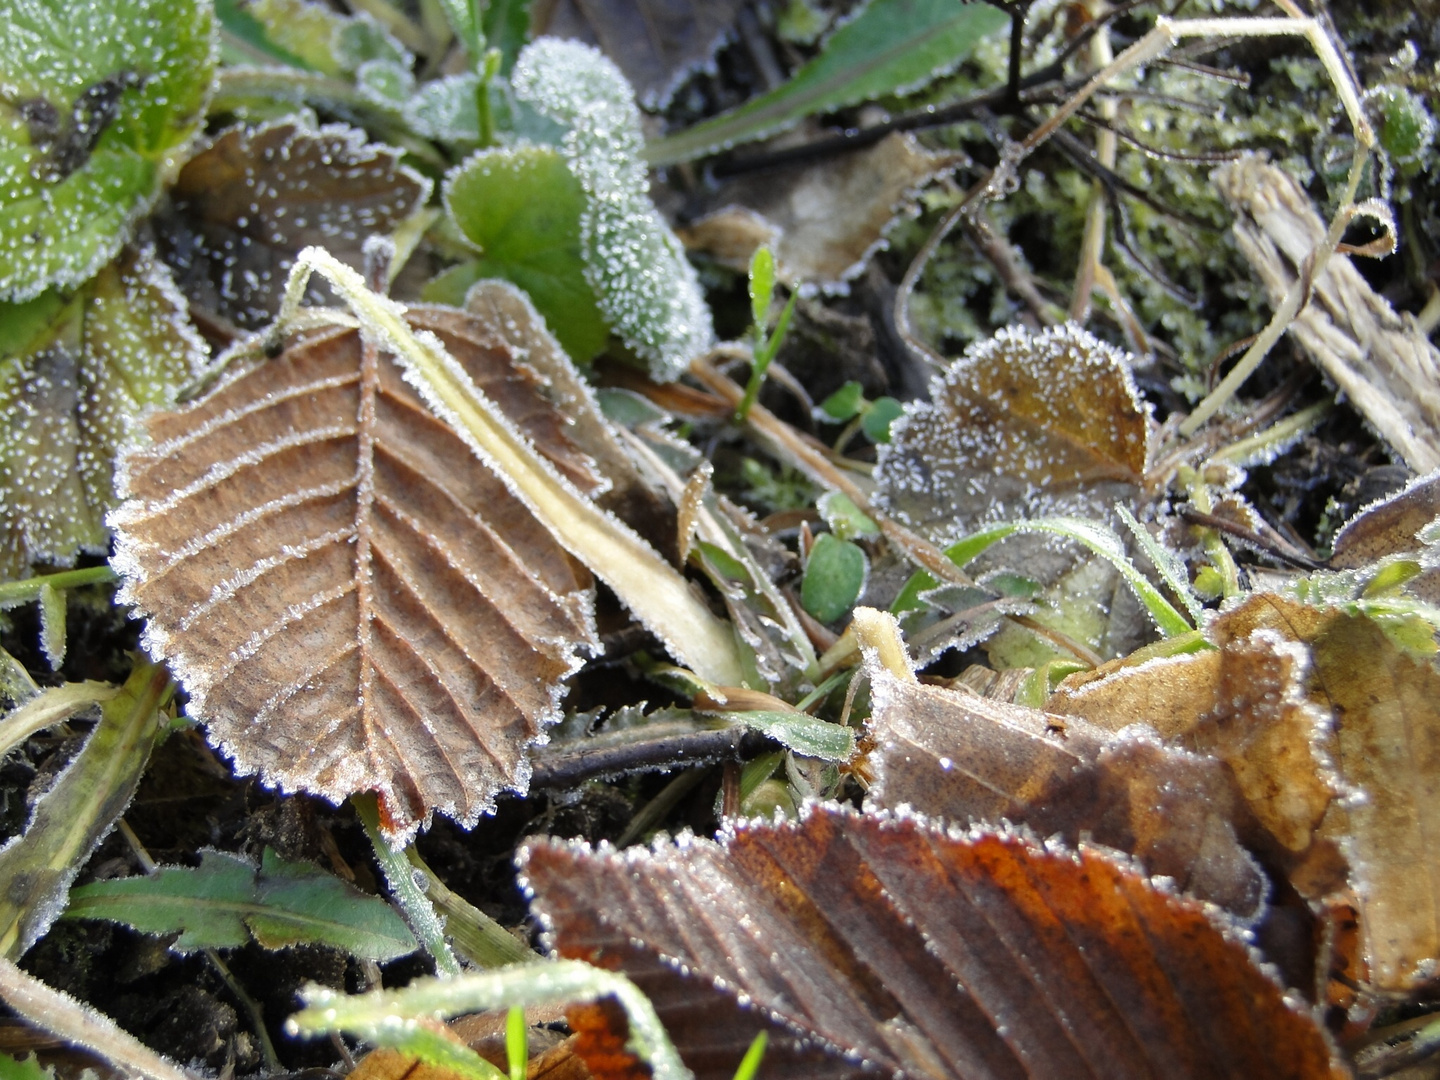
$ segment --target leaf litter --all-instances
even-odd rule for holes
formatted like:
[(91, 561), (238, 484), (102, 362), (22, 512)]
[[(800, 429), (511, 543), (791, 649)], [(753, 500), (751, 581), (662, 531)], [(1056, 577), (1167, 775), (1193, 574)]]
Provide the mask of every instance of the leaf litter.
[[(1253, 436), (1238, 411), (1185, 441), (1173, 418), (1200, 383), (1193, 314), (1161, 308), (1088, 234), (1079, 275), (1110, 298), (1086, 326), (1011, 330), (973, 347), (892, 430), (882, 406), (921, 370), (911, 354), (789, 378), (782, 331), (759, 309), (746, 341), (710, 350), (734, 282), (713, 262), (692, 270), (652, 200), (643, 163), (680, 145), (665, 135), (646, 148), (631, 86), (593, 49), (540, 40), (516, 59), (523, 4), (436, 4), (414, 23), (382, 4), (359, 16), (283, 0), (221, 6), (222, 52), (285, 66), (222, 69), (208, 143), (188, 144), (199, 118), (161, 120), (163, 173), (120, 224), (100, 225), (98, 276), (13, 295), (0, 326), (14, 417), (5, 467), (7, 550), (5, 647), (28, 659), (36, 600), (43, 648), (65, 680), (90, 670), (96, 612), (110, 609), (102, 553), (114, 455), (145, 423), (159, 438), (129, 457), (149, 504), (133, 503), (119, 553), (152, 615), (147, 640), (174, 652), (192, 717), (201, 717), (269, 782), (340, 796), (380, 790), (383, 816), (361, 814), (396, 902), (441, 974), (458, 972), (433, 900), (467, 963), (503, 930), (449, 887), (474, 839), (437, 828), (424, 855), (393, 849), (437, 809), (470, 823), (483, 809), (525, 807), (529, 831), (617, 836), (728, 819), (720, 845), (686, 835), (626, 853), (535, 839), (528, 871), (559, 948), (631, 971), (673, 1029), (666, 1037), (631, 983), (581, 965), (520, 966), (485, 983), (492, 1005), (563, 984), (591, 1002), (569, 1013), (596, 1073), (730, 1076), (757, 1029), (773, 1036), (764, 1067), (846, 1076), (880, 1065), (899, 1075), (1115, 1074), (1344, 1071), (1316, 1011), (1368, 1076), (1382, 1071), (1353, 1039), (1386, 1046), (1402, 1010), (1427, 1009), (1437, 955), (1427, 807), (1435, 803), (1431, 477), (1363, 512), (1338, 534), (1329, 565), (1259, 594), (1250, 553), (1227, 551), (1223, 536), (1262, 537), (1272, 511), (1303, 566), (1321, 564), (1330, 525), (1256, 496), (1272, 479), (1325, 494), (1335, 477), (1296, 476), (1298, 454), (1352, 453), (1322, 401)], [(46, 864), (6, 912), (32, 938), (54, 917), (68, 875), (124, 806), (136, 753), (58, 781), (4, 857)], [(798, 170), (797, 189), (836, 212), (775, 222), (746, 209), (728, 244), (774, 243), (782, 278), (846, 276), (890, 222), (893, 191), (860, 200), (865, 171), (836, 187), (827, 165)], [(95, 78), (70, 108), (25, 113), (35, 182), (62, 185), (102, 160), (154, 83), (121, 69)], [(914, 46), (884, 78), (903, 90), (934, 72), (932, 14), (952, 30), (984, 8), (948, 8), (900, 25), (902, 6), (874, 1), (818, 48), (826, 64), (860, 49), (850, 82), (817, 99), (808, 67), (779, 96), (785, 124), (828, 102), (873, 100), (877, 53), (853, 28), (882, 17)], [(1014, 322), (1007, 289), (1047, 323), (1070, 270), (1018, 248), (1031, 228), (997, 203), (978, 271), (999, 284), (987, 325)], [(364, 1037), (490, 1076), (449, 1034), (409, 1021), (469, 992), (466, 976), (402, 990)], [(1025, 172), (1023, 197), (1060, 253), (1067, 221), (1103, 208), (1063, 159)], [(743, 19), (731, 50), (670, 106), (667, 122), (724, 102), (763, 45)], [(490, 184), (433, 209), (432, 176), (457, 187), (471, 164), (542, 163), (553, 199)], [(326, 643), (384, 639), (393, 652), (339, 689), (337, 710), (316, 722)], [(206, 375), (214, 397), (189, 398), (204, 355), (164, 274), (169, 264), (211, 342), (281, 320)], [(781, 344), (765, 401), (739, 429), (719, 365), (753, 357)], [(1024, 27), (1039, 100), (1062, 100), (1055, 12), (1038, 4)], [(1017, 106), (994, 89), (1005, 50), (992, 34), (958, 77), (915, 102), (947, 104), (981, 76), (1003, 129)], [(353, 816), (292, 799), (308, 848), (347, 874), (327, 830)], [(90, 317), (145, 307), (114, 334), (171, 366), (108, 360)], [(855, 277), (845, 328), (886, 307), (890, 259)], [(13, 718), (28, 736), (97, 693), (74, 681)], [(557, 755), (530, 761), (569, 674), (576, 710)], [(611, 430), (565, 351), (593, 368), (634, 430)], [(909, 635), (877, 648), (862, 595), (902, 612)], [(365, 592), (373, 603), (335, 633), (304, 633), (315, 614)], [(498, 798), (534, 770), (553, 776), (549, 809)], [(275, 394), (259, 374), (299, 364), (334, 376)], [(371, 716), (352, 761), (314, 732)], [(613, 373), (624, 362), (671, 380), (694, 358), (705, 392)], [(704, 168), (661, 177), (667, 207), (709, 185)], [(1236, 294), (1205, 334), (1237, 333), (1256, 302)], [(1030, 141), (1002, 149), (992, 192), (1005, 190)], [(204, 1052), (253, 1072), (259, 1060), (239, 1039)], [(848, 381), (863, 395), (833, 414), (809, 402)], [(274, 588), (327, 559), (341, 568), (317, 586)], [(1393, 152), (1405, 179), (1425, 168), (1424, 139)], [(455, 310), (401, 305), (442, 281)], [(1151, 164), (1160, 187), (1198, 195), (1173, 164)], [(423, 443), (432, 453), (399, 484), (383, 475)], [(729, 504), (737, 453), (756, 516)], [(0, 658), (17, 702), (35, 689), (8, 653)], [(501, 713), (483, 695), (499, 685), (534, 707)], [(1347, 106), (1360, 94), (1312, 33)], [(477, 568), (476, 536), (503, 554), (501, 574)], [(1109, 120), (1143, 126), (1154, 109), (1128, 100)], [(976, 127), (941, 139), (990, 160)], [(79, 931), (62, 922), (36, 950), (54, 956)], [(1095, 155), (1139, 190), (1151, 185), (1100, 146)], [(1071, 64), (1102, 63), (1104, 23)], [(210, 441), (248, 426), (261, 434), (247, 450)], [(447, 782), (441, 746), (477, 766)], [(246, 666), (268, 655), (280, 679), (265, 688)], [(676, 705), (635, 705), (642, 677)], [(1413, 77), (1400, 54), (1382, 77), (1392, 90)], [(795, 194), (769, 178), (751, 185), (778, 205)], [(19, 769), (65, 730), (20, 745)], [(689, 410), (685, 428), (634, 394)], [(23, 580), (38, 559), (81, 569)], [(256, 882), (252, 863), (236, 866), (236, 897)], [(105, 852), (145, 864), (139, 839)], [(244, 847), (285, 839), (257, 822)], [(933, 665), (924, 685), (914, 679), (906, 650)], [(564, 627), (516, 632), (548, 610)], [(333, 876), (313, 868), (305, 878), (338, 898)], [(1217, 245), (1206, 273), (1240, 265)], [(1333, 177), (1318, 169), (1310, 188), (1334, 198)], [(1223, 123), (1255, 134), (1239, 104)], [(1141, 359), (1104, 344), (1125, 332)], [(966, 694), (986, 685), (1022, 706)], [(1115, 933), (1146, 912), (1144, 936)], [(330, 778), (302, 775), (328, 754)], [(790, 821), (736, 823), (759, 810)], [(6, 969), (3, 994), (28, 1001)], [(564, 264), (549, 298), (539, 281)]]

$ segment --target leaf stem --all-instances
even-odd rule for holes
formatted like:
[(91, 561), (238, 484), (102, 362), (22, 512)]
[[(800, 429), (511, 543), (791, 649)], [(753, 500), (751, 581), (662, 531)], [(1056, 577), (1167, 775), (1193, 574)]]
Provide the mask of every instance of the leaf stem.
[(115, 583), (118, 579), (116, 572), (108, 564), (99, 566), (69, 570), (12, 581), (0, 583), (0, 610), (39, 599), (42, 589), (48, 586), (53, 589), (58, 590), (97, 584)]

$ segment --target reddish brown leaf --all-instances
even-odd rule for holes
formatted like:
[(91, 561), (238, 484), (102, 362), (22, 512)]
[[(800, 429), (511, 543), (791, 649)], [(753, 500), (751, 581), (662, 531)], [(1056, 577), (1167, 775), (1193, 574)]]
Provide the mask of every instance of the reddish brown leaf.
[[(390, 233), (429, 197), (430, 181), (400, 164), (400, 150), (366, 142), (363, 131), (333, 124), (314, 130), (291, 118), (254, 127), (238, 126), (224, 132), (186, 163), (171, 190), (172, 208), (157, 219), (157, 233), (164, 256), (175, 269), (180, 286), (193, 301), (249, 330), (265, 325), (277, 312), (294, 257), (307, 245), (319, 245), (359, 271), (363, 268), (362, 243), (372, 235)], [(317, 280), (310, 298), (320, 303), (328, 294)]]
[(624, 971), (648, 993), (687, 1063), (702, 1080), (728, 1078), (757, 1030), (772, 1032), (763, 1075), (818, 1077), (884, 1075), (931, 1080), (954, 1077), (1343, 1077), (1311, 1012), (1282, 991), (1239, 938), (1198, 903), (1158, 888), (1127, 864), (1090, 847), (1073, 854), (1012, 831), (954, 832), (912, 817), (871, 816), (820, 805), (792, 824), (741, 823), (721, 844), (691, 838), (624, 853), (553, 841), (524, 848), (521, 867), (558, 952)]
[[(1390, 555), (1418, 553), (1423, 547), (1416, 533), (1440, 517), (1440, 475), (1432, 474), (1414, 481), (1401, 492), (1367, 506), (1350, 519), (1336, 536), (1330, 566), (1337, 569), (1355, 569), (1364, 567)], [(1429, 603), (1440, 603), (1440, 570), (1429, 569), (1407, 583), (1407, 589)]]
[[(237, 766), (287, 790), (304, 789), (337, 801), (357, 791), (377, 790), (393, 833), (410, 833), (435, 810), (473, 823), (503, 788), (525, 789), (530, 774), (526, 750), (557, 715), (561, 681), (594, 644), (589, 577), (451, 429), (427, 411), (391, 359), (352, 328), (337, 326), (294, 335), (276, 358), (235, 370), (203, 400), (148, 421), (153, 445), (132, 454), (127, 463), (129, 502), (114, 516), (126, 599), (151, 617), (144, 638), (152, 653), (169, 657), (210, 737), (233, 757)], [(561, 422), (481, 321), (456, 311), (424, 309), (409, 313), (411, 326), (437, 334), (477, 382), (572, 478), (592, 480), (582, 456), (556, 435)]]
[(1115, 735), (1077, 718), (1054, 716), (1019, 705), (905, 681), (877, 668), (871, 670), (873, 710), (869, 730), (875, 747), (868, 760), (873, 776), (868, 802), (892, 810), (906, 805), (923, 813), (967, 824), (1003, 820), (1027, 825), (1043, 836), (1058, 835), (1073, 844), (1085, 837), (1137, 857), (1150, 873), (1169, 876), (1184, 890), (1247, 919), (1258, 915), (1267, 888), (1262, 873), (1240, 844), (1232, 824), (1240, 807), (1219, 761), (1163, 746), (1139, 729)]

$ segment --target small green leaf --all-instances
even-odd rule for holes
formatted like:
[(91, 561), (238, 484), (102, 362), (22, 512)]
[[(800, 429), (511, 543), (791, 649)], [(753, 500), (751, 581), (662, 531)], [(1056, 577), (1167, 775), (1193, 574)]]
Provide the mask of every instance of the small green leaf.
[(58, 671), (63, 662), (66, 650), (66, 628), (67, 600), (65, 592), (47, 583), (42, 587), (38, 598), (41, 628), (41, 648), (52, 670)]
[(878, 444), (890, 442), (892, 425), (904, 412), (904, 406), (894, 398), (886, 396), (878, 399), (865, 410), (862, 420), (862, 430), (871, 441)]
[(481, 25), (485, 39), (490, 47), (499, 49), (503, 58), (501, 73), (507, 75), (512, 69), (529, 35), (530, 23), (530, 0), (488, 0), (484, 5)]
[(213, 75), (213, 11), (203, 0), (114, 0), (105, 4), (72, 3), (68, 0), (13, 0), (7, 6), (0, 48), (8, 120), (0, 135), (0, 253), (0, 296), (26, 301), (52, 286), (72, 287), (83, 283), (115, 255), (127, 238), (130, 227), (157, 199), (163, 178), (202, 121)]
[(426, 290), (427, 299), (460, 305), (469, 286), (482, 277), (504, 277), (525, 291), (572, 359), (588, 361), (604, 348), (609, 332), (586, 276), (581, 244), (581, 218), (586, 196), (559, 152), (549, 147), (523, 146), (514, 148), (481, 150), (448, 175), (443, 199), (459, 228), (481, 252), (480, 257), (437, 278)]
[(526, 1019), (524, 1008), (517, 1006), (512, 1006), (507, 1013), (505, 1035), (507, 1062), (510, 1080), (526, 1080), (528, 1059), (528, 1044)]
[(824, 623), (834, 622), (851, 609), (862, 593), (868, 572), (868, 561), (863, 551), (856, 545), (826, 532), (817, 537), (806, 566), (801, 591), (802, 604), (809, 613)]
[(848, 496), (838, 491), (830, 491), (821, 496), (817, 502), (817, 508), (832, 532), (840, 540), (849, 540), (859, 536), (878, 536), (881, 530), (876, 522), (861, 511)]
[(768, 1043), (768, 1033), (762, 1029), (755, 1037), (736, 1071), (734, 1080), (754, 1080), (757, 1074)]
[(755, 251), (749, 267), (749, 290), (753, 321), (759, 332), (763, 334), (773, 296), (775, 281), (775, 270), (774, 257), (769, 247), (763, 246)]
[(854, 733), (850, 728), (816, 718), (804, 713), (761, 710), (736, 710), (719, 714), (732, 723), (742, 724), (771, 738), (793, 752), (806, 756), (833, 761), (845, 761), (852, 757), (855, 749)]
[(319, 944), (339, 948), (364, 959), (390, 960), (415, 950), (414, 939), (391, 907), (378, 897), (368, 896), (309, 863), (284, 861), (267, 847), (259, 869), (239, 856), (211, 850), (203, 851), (200, 868), (166, 867), (149, 876), (96, 882), (72, 890), (66, 917), (105, 919), (151, 934), (180, 933), (172, 948), (182, 953), (204, 948), (233, 948), (254, 940), (265, 948), (276, 949), (301, 944)]
[(23, 1058), (18, 1058), (6, 1053), (0, 1053), (0, 1080), (54, 1080), (55, 1074), (53, 1066), (47, 1068), (41, 1065), (36, 1055), (31, 1054)]
[(1005, 26), (1010, 16), (988, 5), (950, 0), (875, 0), (829, 37), (820, 55), (800, 69), (787, 83), (729, 113), (648, 145), (645, 158), (655, 167), (683, 162), (792, 127), (806, 116), (831, 112), (888, 95), (910, 93), (955, 68), (983, 38)]
[(855, 381), (848, 381), (842, 387), (831, 394), (820, 404), (819, 410), (836, 422), (846, 422), (857, 414), (865, 403), (862, 385)]
[(481, 28), (481, 16), (477, 10), (483, 11), (489, 6), (482, 0), (439, 0), (439, 4), (458, 41), (472, 57), (478, 59), (484, 51), (486, 38)]

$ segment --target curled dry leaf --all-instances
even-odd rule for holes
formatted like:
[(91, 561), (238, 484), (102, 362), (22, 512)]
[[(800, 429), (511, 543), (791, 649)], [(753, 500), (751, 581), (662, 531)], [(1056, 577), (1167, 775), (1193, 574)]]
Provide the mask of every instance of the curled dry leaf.
[(1080, 718), (1112, 732), (1136, 723), (1153, 727), (1169, 745), (1217, 757), (1228, 767), (1255, 818), (1284, 851), (1296, 856), (1310, 848), (1317, 827), (1339, 788), (1326, 747), (1330, 733), (1330, 715), (1306, 698), (1309, 664), (1307, 650), (1272, 630), (1258, 629), (1248, 636), (1227, 641), (1224, 648), (1131, 665), (1120, 662), (1067, 679), (1045, 705), (1047, 711)]
[(314, 129), (296, 118), (255, 126), (237, 126), (224, 131), (184, 165), (171, 191), (171, 208), (155, 221), (160, 245), (190, 299), (246, 329), (260, 328), (277, 313), (291, 267), (302, 248), (317, 244), (356, 269), (363, 269), (362, 245), (370, 235), (391, 233), (430, 196), (430, 181), (400, 163), (400, 150), (366, 141), (364, 132), (337, 123)]
[[(303, 789), (337, 801), (359, 790), (379, 792), (392, 837), (409, 835), (435, 810), (472, 824), (504, 788), (524, 789), (530, 776), (526, 750), (556, 716), (561, 681), (594, 645), (590, 578), (451, 429), (426, 409), (390, 357), (348, 325), (331, 325), (291, 336), (277, 357), (235, 371), (203, 400), (148, 421), (153, 443), (127, 459), (128, 501), (114, 517), (125, 599), (150, 616), (144, 640), (154, 654), (169, 657), (213, 739), (246, 771), (288, 790)], [(601, 487), (583, 454), (561, 437), (562, 422), (529, 375), (477, 318), (444, 308), (410, 311), (410, 326), (435, 333), (470, 376), (581, 487)]]
[[(1330, 567), (1337, 569), (1360, 569), (1392, 555), (1420, 553), (1424, 546), (1417, 533), (1440, 517), (1440, 472), (1433, 472), (1411, 482), (1400, 492), (1366, 506), (1350, 519), (1335, 537)], [(1440, 569), (1430, 567), (1406, 584), (1407, 589), (1428, 603), (1440, 605)]]
[(1312, 661), (1308, 692), (1313, 702), (1333, 712), (1334, 732), (1327, 749), (1345, 785), (1359, 790), (1359, 797), (1332, 801), (1320, 825), (1320, 835), (1339, 843), (1350, 861), (1361, 924), (1362, 946), (1373, 984), (1381, 990), (1407, 992), (1440, 974), (1440, 861), (1436, 857), (1434, 837), (1440, 836), (1440, 670), (1403, 652), (1372, 619), (1338, 610), (1310, 607), (1273, 594), (1257, 594), (1211, 627), (1221, 647), (1252, 637), (1257, 629), (1268, 629), (1308, 646)]
[(522, 872), (559, 953), (623, 971), (649, 995), (686, 1063), (703, 1080), (728, 1078), (756, 1032), (767, 1029), (766, 1073), (811, 1077), (893, 1076), (898, 1078), (1239, 1076), (1337, 1077), (1344, 1075), (1308, 1008), (1286, 995), (1235, 934), (1201, 904), (1160, 889), (1124, 861), (1086, 846), (1077, 855), (1009, 830), (956, 832), (914, 817), (871, 816), (832, 806), (813, 806), (798, 823), (741, 823), (719, 843), (689, 838), (625, 852), (551, 840), (522, 850)]
[(911, 197), (918, 188), (953, 168), (960, 158), (924, 149), (912, 136), (894, 132), (874, 146), (816, 165), (790, 167), (724, 184), (708, 204), (716, 208), (677, 233), (688, 246), (704, 250), (731, 267), (744, 272), (756, 248), (770, 243), (776, 256), (778, 280), (836, 287), (860, 274), (873, 253), (884, 247), (886, 234), (912, 206)]
[(1150, 873), (1170, 877), (1185, 891), (1216, 904), (1247, 920), (1259, 915), (1267, 885), (1257, 865), (1239, 843), (1232, 825), (1238, 804), (1219, 762), (1162, 745), (1138, 729), (1116, 735), (1078, 719), (1065, 719), (1019, 705), (902, 680), (870, 663), (872, 698), (869, 805), (889, 809), (907, 806), (926, 814), (968, 824), (1005, 819), (1075, 844), (1083, 837), (1135, 856)]

